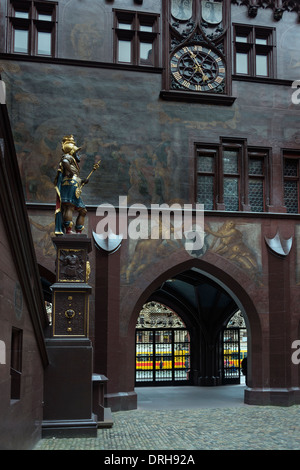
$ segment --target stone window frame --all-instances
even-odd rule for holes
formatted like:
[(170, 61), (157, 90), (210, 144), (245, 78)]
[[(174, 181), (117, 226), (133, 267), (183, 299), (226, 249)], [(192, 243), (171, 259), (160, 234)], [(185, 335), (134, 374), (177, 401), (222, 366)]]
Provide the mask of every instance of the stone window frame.
[[(257, 78), (272, 79), (276, 78), (276, 29), (272, 27), (266, 27), (242, 24), (233, 24), (233, 72), (236, 76)], [(237, 54), (238, 52), (247, 54), (248, 60), (248, 73), (242, 73), (237, 71)], [(267, 56), (267, 75), (258, 75), (256, 68), (256, 58), (260, 55)], [(259, 40), (265, 40), (266, 44), (261, 44), (257, 42)], [(243, 37), (246, 41), (240, 41), (237, 39)]]
[[(159, 65), (159, 48), (158, 44), (159, 32), (159, 14), (151, 13), (139, 12), (128, 10), (113, 9), (114, 15), (114, 25), (113, 29), (114, 33), (114, 62), (118, 64), (123, 64), (131, 66), (156, 67)], [(119, 45), (121, 40), (130, 42), (130, 61), (125, 61), (119, 60)], [(152, 51), (153, 55), (151, 61), (143, 60), (140, 58), (141, 46), (142, 43), (147, 43), (152, 44)], [(143, 26), (146, 27), (143, 31)]]
[[(30, 0), (9, 0), (8, 5), (7, 53), (19, 54), (29, 56), (47, 57), (51, 58), (56, 56), (56, 41), (57, 19), (57, 2), (40, 1)], [(15, 31), (26, 31), (28, 40), (27, 45), (27, 51), (19, 51), (15, 50)], [(50, 53), (43, 53), (39, 52), (39, 33), (41, 32), (50, 33)], [(44, 15), (50, 18), (46, 20), (39, 18), (39, 15)], [(23, 17), (19, 13), (24, 13)]]
[[(204, 204), (204, 210), (222, 210), (232, 212), (226, 205), (226, 200), (224, 192), (224, 184), (225, 178), (238, 180), (237, 187), (238, 206), (234, 212), (246, 211), (249, 212), (267, 212), (269, 204), (269, 187), (270, 149), (252, 146), (248, 146), (246, 139), (221, 139), (220, 144), (195, 143), (195, 148), (196, 152), (195, 167), (194, 202)], [(207, 208), (204, 200), (200, 200), (198, 196), (198, 189), (201, 177), (211, 177), (212, 199), (211, 203)], [(224, 173), (224, 151), (237, 151), (237, 170)], [(205, 171), (199, 170), (199, 159), (202, 156), (209, 156), (213, 158), (213, 166), (210, 171)], [(250, 163), (254, 161), (261, 161), (262, 172), (251, 172), (251, 167)], [(258, 192), (262, 193), (262, 197), (258, 202), (256, 210), (253, 210), (255, 197)], [(254, 182), (258, 183), (255, 189)], [(261, 208), (258, 209), (259, 203)]]

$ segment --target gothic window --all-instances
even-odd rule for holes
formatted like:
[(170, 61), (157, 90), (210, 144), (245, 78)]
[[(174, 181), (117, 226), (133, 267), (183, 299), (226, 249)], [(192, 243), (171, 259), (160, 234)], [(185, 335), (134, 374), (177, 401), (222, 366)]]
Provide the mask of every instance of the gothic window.
[(216, 199), (216, 175), (217, 153), (216, 149), (199, 149), (197, 161), (197, 170), (198, 174), (197, 189), (197, 201), (201, 202), (204, 206), (205, 210), (214, 210), (214, 203)]
[(270, 77), (274, 78), (275, 74), (275, 59), (274, 55), (275, 37), (275, 30), (272, 28), (254, 27), (247, 25), (234, 25), (234, 74), (255, 77)]
[(146, 66), (157, 66), (158, 62), (158, 47), (157, 43), (158, 33), (158, 15), (117, 10), (115, 12), (115, 29), (114, 54), (116, 63)]
[(15, 0), (11, 0), (8, 11), (9, 11), (8, 46), (9, 52), (13, 53), (40, 56), (55, 56), (56, 14), (56, 3), (52, 2), (40, 2), (24, 0), (19, 1)]
[(224, 142), (218, 146), (197, 146), (196, 167), (197, 176), (196, 183), (196, 198), (198, 203), (204, 204), (204, 210), (211, 210), (218, 209), (230, 211), (248, 210), (254, 212), (263, 212), (266, 210), (267, 198), (267, 174), (268, 154), (267, 150), (246, 147), (245, 143)]
[(266, 193), (266, 176), (265, 178), (266, 168), (267, 154), (263, 152), (248, 151), (248, 184), (249, 204), (253, 212), (261, 212), (265, 211), (265, 207), (266, 199), (265, 195)]
[(284, 177), (284, 200), (286, 208), (288, 213), (299, 213), (299, 159), (291, 154), (284, 154), (284, 165), (283, 169)]
[(223, 148), (222, 157), (223, 175), (223, 183), (224, 199), (225, 209), (228, 211), (238, 211), (240, 207), (239, 201), (240, 174), (240, 166), (239, 149)]

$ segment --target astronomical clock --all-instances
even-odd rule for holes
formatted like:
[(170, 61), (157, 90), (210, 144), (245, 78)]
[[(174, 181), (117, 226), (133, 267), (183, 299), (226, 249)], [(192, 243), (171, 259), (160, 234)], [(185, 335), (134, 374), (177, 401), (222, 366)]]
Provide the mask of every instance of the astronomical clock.
[(210, 102), (216, 104), (223, 104), (230, 105), (234, 102), (234, 98), (230, 96), (231, 90), (231, 82), (229, 62), (230, 48), (230, 9), (225, 8), (225, 1), (201, 0), (169, 0), (166, 13), (168, 17), (166, 34), (168, 49), (165, 54), (165, 74), (163, 88), (161, 95), (162, 99)]

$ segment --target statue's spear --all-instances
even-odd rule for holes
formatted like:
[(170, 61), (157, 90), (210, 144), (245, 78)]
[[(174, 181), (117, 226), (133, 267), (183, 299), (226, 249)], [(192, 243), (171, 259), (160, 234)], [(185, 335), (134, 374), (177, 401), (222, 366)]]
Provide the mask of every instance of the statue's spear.
[(80, 187), (77, 188), (75, 194), (77, 198), (79, 198), (81, 194), (83, 186), (87, 183), (91, 176), (94, 171), (95, 171), (99, 168), (101, 161), (101, 160), (94, 164), (94, 165), (92, 170), (84, 181), (85, 182), (82, 182)]

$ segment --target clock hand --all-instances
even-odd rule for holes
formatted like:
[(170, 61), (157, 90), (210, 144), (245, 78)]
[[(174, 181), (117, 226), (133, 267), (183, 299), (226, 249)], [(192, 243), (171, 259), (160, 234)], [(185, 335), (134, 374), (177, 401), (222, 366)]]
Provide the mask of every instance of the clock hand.
[(199, 71), (202, 75), (204, 81), (206, 81), (210, 78), (205, 74), (204, 73), (201, 66), (198, 62), (195, 54), (193, 53), (189, 50), (188, 50), (191, 57), (195, 62), (196, 64), (196, 71)]
[(196, 63), (199, 68), (201, 68), (200, 64), (198, 62), (195, 54), (193, 53), (188, 49), (188, 51), (191, 57)]
[(203, 68), (198, 64), (195, 66), (195, 70), (200, 72), (202, 75), (203, 80), (206, 81), (210, 78), (204, 73), (205, 72), (201, 69)]
[(198, 66), (197, 70), (201, 73), (204, 81), (207, 81), (209, 78), (203, 71), (201, 67), (202, 66)]

